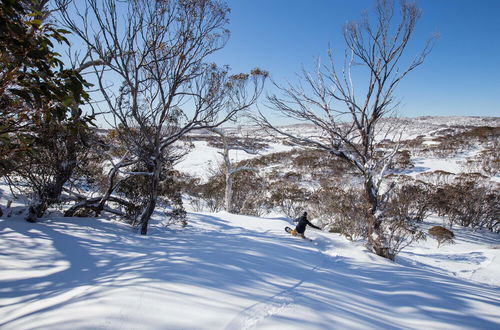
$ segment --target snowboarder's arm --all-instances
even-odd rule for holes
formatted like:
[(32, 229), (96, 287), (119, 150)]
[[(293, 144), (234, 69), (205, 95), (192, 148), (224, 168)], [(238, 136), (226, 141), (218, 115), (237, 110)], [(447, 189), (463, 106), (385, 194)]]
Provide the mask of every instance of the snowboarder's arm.
[(316, 229), (321, 230), (321, 228), (313, 224), (309, 221), (308, 220), (308, 225)]

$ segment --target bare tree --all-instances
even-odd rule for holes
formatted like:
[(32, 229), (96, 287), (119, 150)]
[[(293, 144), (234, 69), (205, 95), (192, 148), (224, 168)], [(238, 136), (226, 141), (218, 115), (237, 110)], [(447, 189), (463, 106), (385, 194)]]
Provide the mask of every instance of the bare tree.
[(256, 68), (249, 74), (230, 75), (228, 67), (220, 67), (207, 62), (207, 58), (225, 45), (230, 32), (226, 29), (228, 8), (224, 2), (216, 0), (188, 0), (165, 1), (139, 0), (128, 1), (108, 0), (86, 0), (82, 8), (80, 2), (74, 6), (63, 6), (62, 18), (68, 28), (76, 34), (87, 46), (90, 62), (96, 61), (105, 65), (91, 66), (107, 107), (112, 114), (111, 126), (119, 128), (120, 138), (126, 143), (127, 155), (121, 164), (126, 164), (134, 169), (126, 174), (146, 176), (148, 184), (148, 192), (136, 220), (141, 224), (141, 234), (146, 234), (148, 223), (156, 205), (161, 174), (165, 169), (165, 164), (171, 164), (167, 150), (183, 136), (193, 130), (217, 127), (230, 119), (238, 112), (249, 108), (256, 100), (262, 89), (267, 73)]
[(256, 150), (250, 147), (246, 146), (242, 143), (238, 143), (238, 141), (232, 141), (227, 131), (221, 128), (216, 128), (211, 131), (219, 136), (222, 142), (222, 150), (218, 153), (224, 158), (221, 167), (224, 173), (225, 183), (224, 205), (227, 212), (234, 212), (233, 203), (233, 177), (239, 172), (247, 170), (256, 170), (253, 168), (244, 163), (235, 163), (230, 159), (230, 150), (242, 151), (248, 154), (254, 155), (258, 154)]
[[(380, 150), (377, 146), (377, 141), (395, 133), (395, 127), (387, 127), (381, 120), (395, 110), (397, 104), (394, 93), (400, 82), (412, 71), (423, 63), (432, 46), (432, 37), (420, 53), (407, 62), (405, 52), (421, 13), (415, 4), (401, 1), (399, 13), (396, 13), (393, 0), (378, 0), (374, 9), (375, 16), (373, 20), (366, 13), (359, 23), (349, 22), (344, 26), (343, 33), (346, 46), (343, 66), (337, 66), (334, 62), (334, 53), (330, 50), (327, 64), (322, 64), (319, 59), (315, 70), (310, 73), (303, 68), (299, 84), (277, 85), (282, 96), (272, 95), (267, 98), (272, 109), (287, 117), (311, 123), (321, 132), (318, 138), (301, 136), (293, 132), (286, 131), (274, 125), (261, 113), (259, 120), (262, 125), (299, 143), (318, 148), (345, 160), (362, 175), (364, 182), (364, 193), (369, 206), (367, 210), (368, 232), (368, 247), (378, 255), (391, 258), (391, 251), (385, 238), (382, 223), (381, 205), (387, 197), (387, 191), (382, 192), (381, 184), (388, 165), (397, 151), (397, 147), (392, 150)], [(358, 78), (366, 75), (364, 81)]]

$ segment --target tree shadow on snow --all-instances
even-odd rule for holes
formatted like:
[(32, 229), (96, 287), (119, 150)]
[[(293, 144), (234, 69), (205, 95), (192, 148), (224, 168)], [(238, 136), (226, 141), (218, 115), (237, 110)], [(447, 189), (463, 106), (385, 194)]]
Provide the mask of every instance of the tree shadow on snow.
[[(168, 298), (169, 291), (157, 283), (185, 284), (202, 289), (215, 290), (252, 301), (265, 307), (288, 296), (292, 297), (294, 310), (307, 310), (314, 315), (313, 319), (302, 319), (300, 313), (278, 313), (272, 318), (287, 325), (303, 328), (340, 328), (351, 327), (384, 328), (419, 327), (418, 323), (413, 324), (411, 320), (430, 319), (455, 327), (496, 328), (500, 320), (493, 312), (500, 310), (500, 289), (474, 284), (424, 269), (387, 262), (362, 263), (343, 257), (331, 257), (317, 251), (336, 247), (319, 238), (315, 245), (270, 232), (259, 232), (235, 226), (215, 216), (190, 214), (190, 221), (204, 224), (180, 230), (171, 230), (153, 227), (149, 236), (132, 235), (128, 227), (94, 219), (59, 218), (32, 225), (20, 219), (0, 220), (0, 240), (9, 246), (21, 249), (23, 244), (30, 242), (29, 248), (37, 251), (37, 240), (49, 240), (57, 253), (50, 255), (44, 266), (64, 262), (68, 265), (49, 274), (28, 278), (0, 280), (0, 299), (8, 302), (0, 306), (5, 311), (18, 311), (0, 322), (0, 327), (17, 325), (33, 316), (41, 316), (62, 306), (100, 297), (105, 289), (117, 289), (132, 286), (154, 291)], [(41, 309), (21, 309), (32, 302), (46, 301)], [(483, 304), (489, 307), (481, 314), (474, 314), (473, 304)], [(64, 294), (77, 288), (83, 289), (65, 298)], [(148, 320), (142, 319), (141, 327), (148, 328)], [(54, 319), (52, 327), (60, 326)]]
[[(281, 283), (293, 283), (298, 270), (307, 273), (318, 254), (312, 249), (305, 253), (299, 244), (290, 244), (289, 238), (251, 231), (241, 227), (230, 226), (226, 221), (213, 216), (192, 214), (191, 218), (204, 223), (203, 227), (193, 227), (178, 231), (152, 228), (150, 237), (130, 234), (130, 228), (110, 222), (84, 218), (57, 218), (32, 225), (19, 218), (0, 220), (0, 240), (17, 250), (27, 246), (34, 251), (42, 248), (35, 241), (48, 240), (57, 253), (51, 253), (40, 268), (50, 270), (53, 264), (62, 262), (68, 265), (47, 275), (39, 275), (35, 277), (4, 280), (0, 281), (0, 301), (8, 301), (0, 306), (4, 311), (15, 310), (34, 302), (46, 301), (43, 308), (0, 320), (0, 327), (31, 316), (36, 316), (63, 306), (97, 297), (99, 293), (98, 286), (110, 289), (141, 285), (158, 291), (162, 288), (151, 284), (160, 282), (179, 283), (226, 292), (232, 295), (253, 300), (264, 299), (281, 285), (270, 280), (279, 278)], [(79, 292), (66, 299), (60, 297), (76, 288), (84, 288)], [(297, 253), (311, 257), (298, 264)], [(249, 294), (248, 287), (265, 288)], [(32, 258), (24, 253), (27, 262)], [(275, 258), (269, 258), (270, 254), (280, 256)], [(8, 249), (3, 254), (9, 255)]]

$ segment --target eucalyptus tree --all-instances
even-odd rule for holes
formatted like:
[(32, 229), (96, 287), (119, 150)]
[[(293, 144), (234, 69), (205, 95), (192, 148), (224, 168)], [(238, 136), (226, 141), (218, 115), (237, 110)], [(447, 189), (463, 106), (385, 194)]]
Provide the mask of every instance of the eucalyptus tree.
[(219, 166), (223, 173), (225, 181), (224, 196), (224, 207), (227, 212), (234, 212), (233, 193), (233, 179), (236, 174), (243, 171), (257, 171), (254, 167), (249, 166), (246, 162), (235, 162), (231, 159), (230, 154), (231, 151), (240, 151), (250, 155), (257, 155), (258, 153), (255, 147), (248, 143), (250, 139), (247, 139), (243, 141), (238, 141), (238, 136), (234, 135), (232, 137), (227, 129), (217, 128), (211, 130), (220, 138), (222, 144), (222, 150), (218, 152), (222, 157), (222, 162)]
[(67, 32), (57, 27), (51, 20), (52, 10), (48, 9), (48, 0), (24, 0), (20, 1), (2, 1), (0, 10), (0, 175), (13, 175), (25, 182), (32, 197), (26, 220), (33, 222), (44, 213), (48, 206), (59, 201), (64, 186), (72, 175), (78, 160), (86, 146), (85, 141), (90, 133), (89, 125), (92, 121), (92, 117), (83, 115), (81, 107), (89, 98), (85, 90), (89, 85), (76, 69), (67, 66), (55, 49), (56, 43), (63, 44), (68, 43)]
[(121, 1), (115, 0), (84, 0), (63, 6), (64, 0), (58, 0), (63, 8), (61, 17), (68, 29), (76, 35), (86, 47), (86, 58), (99, 64), (90, 67), (95, 76), (96, 83), (105, 101), (105, 107), (112, 115), (108, 122), (117, 129), (127, 150), (118, 164), (128, 167), (122, 178), (139, 175), (147, 179), (147, 196), (140, 206), (141, 211), (136, 215), (136, 221), (141, 224), (141, 234), (146, 234), (149, 220), (155, 208), (158, 196), (158, 189), (162, 174), (172, 161), (169, 150), (190, 131), (217, 127), (229, 120), (237, 113), (248, 109), (256, 100), (262, 89), (267, 73), (257, 69), (248, 74), (229, 74), (229, 67), (221, 67), (209, 62), (209, 57), (226, 45), (229, 35), (227, 28), (229, 8), (225, 2), (216, 0), (176, 0), (164, 1), (142, 0)]
[(384, 191), (382, 182), (387, 169), (398, 148), (384, 150), (377, 147), (377, 142), (398, 132), (398, 126), (388, 125), (383, 119), (391, 114), (399, 106), (394, 93), (402, 80), (412, 71), (422, 64), (431, 49), (433, 37), (429, 39), (421, 51), (415, 56), (408, 59), (406, 53), (421, 13), (414, 2), (399, 1), (399, 12), (391, 0), (378, 0), (375, 5), (373, 19), (367, 12), (360, 22), (348, 22), (342, 30), (346, 48), (343, 55), (344, 63), (338, 66), (336, 54), (330, 49), (328, 53), (328, 61), (323, 64), (318, 60), (314, 70), (310, 71), (303, 69), (298, 84), (277, 85), (280, 94), (272, 94), (268, 98), (270, 108), (287, 117), (314, 125), (320, 131), (319, 138), (302, 136), (296, 132), (288, 131), (274, 125), (261, 113), (258, 119), (262, 125), (281, 135), (286, 136), (298, 143), (323, 150), (345, 161), (363, 177), (363, 185), (367, 203), (366, 218), (368, 225), (368, 247), (377, 254), (393, 259), (393, 252), (386, 238), (382, 205), (388, 197), (389, 188)]

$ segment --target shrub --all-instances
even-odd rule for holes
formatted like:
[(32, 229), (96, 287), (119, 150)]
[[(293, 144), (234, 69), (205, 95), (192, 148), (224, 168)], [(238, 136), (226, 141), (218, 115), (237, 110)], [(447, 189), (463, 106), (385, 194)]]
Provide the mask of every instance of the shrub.
[(169, 218), (169, 219), (166, 225), (174, 224), (175, 223), (179, 223), (183, 226), (187, 226), (187, 212), (185, 211), (182, 199), (182, 191), (183, 181), (186, 177), (179, 172), (174, 170), (170, 170), (163, 175), (162, 178), (163, 179), (160, 183), (160, 195), (162, 201), (170, 206), (171, 210), (165, 213)]
[[(185, 225), (186, 213), (184, 209), (182, 200), (180, 176), (179, 172), (170, 169), (166, 169), (161, 173), (158, 193), (159, 201), (171, 207), (172, 211), (167, 214), (171, 217), (170, 222), (179, 222)], [(143, 205), (147, 200), (148, 195), (150, 192), (150, 180), (149, 176), (141, 175), (133, 175), (119, 185), (116, 192), (125, 196), (131, 202), (133, 206), (127, 206), (126, 211), (127, 217), (131, 219), (135, 219), (139, 212), (143, 209)], [(131, 168), (131, 172), (145, 172), (144, 168), (140, 166)]]
[(392, 169), (396, 169), (403, 170), (411, 168), (415, 166), (411, 160), (411, 152), (408, 150), (401, 150), (396, 153), (395, 156), (392, 161), (389, 168)]
[(431, 206), (432, 190), (432, 186), (420, 181), (411, 181), (403, 184), (393, 190), (390, 201), (386, 206), (387, 213), (402, 219), (420, 222), (424, 220), (429, 214)]
[(267, 196), (267, 181), (255, 171), (249, 170), (244, 170), (235, 174), (233, 178), (233, 204), (234, 212), (249, 215), (259, 216), (265, 213), (269, 204)]
[(383, 235), (380, 239), (385, 252), (384, 253), (389, 259), (393, 260), (400, 251), (414, 242), (425, 238), (425, 234), (419, 228), (417, 223), (422, 221), (427, 215), (430, 206), (428, 190), (428, 186), (421, 182), (411, 182), (400, 185), (392, 191), (387, 201), (385, 201), (381, 207), (381, 215), (379, 216), (382, 220), (381, 224)]
[(455, 174), (442, 170), (434, 170), (436, 171), (421, 173), (420, 178), (425, 182), (433, 184), (437, 186), (443, 185), (452, 182), (455, 177)]
[(310, 193), (305, 189), (300, 188), (297, 184), (293, 184), (281, 182), (278, 182), (270, 186), (270, 202), (272, 206), (277, 208), (279, 212), (281, 212), (289, 218), (294, 219), (298, 217), (300, 212), (306, 207), (307, 201), (309, 199)]
[(433, 194), (432, 199), (432, 207), (439, 215), (448, 217), (451, 226), (455, 224), (466, 227), (477, 228), (486, 228), (493, 232), (500, 232), (500, 195), (498, 190), (494, 189), (488, 181), (484, 182), (483, 177), (477, 174), (459, 175), (452, 184), (448, 184), (438, 187)]
[(318, 217), (321, 222), (328, 228), (330, 232), (334, 232), (339, 233), (351, 241), (362, 237), (366, 237), (367, 231), (366, 211), (369, 208), (361, 190), (352, 188), (344, 189), (340, 187), (332, 187), (324, 186), (311, 195), (311, 202), (313, 205), (313, 216)]
[(206, 183), (193, 187), (192, 191), (190, 192), (191, 196), (191, 203), (196, 209), (201, 210), (207, 207), (210, 212), (216, 212), (221, 211), (224, 207), (224, 191), (225, 187), (224, 176), (220, 175), (213, 175)]
[(438, 248), (439, 248), (441, 244), (446, 243), (454, 244), (453, 237), (454, 239), (454, 233), (451, 231), (441, 226), (434, 226), (430, 228), (429, 228), (428, 232), (430, 236), (431, 236), (438, 241)]
[(419, 229), (415, 222), (399, 214), (395, 214), (386, 217), (382, 222), (381, 226), (383, 227), (382, 233), (384, 233), (383, 244), (385, 250), (385, 254), (389, 259), (393, 260), (400, 251), (414, 242), (424, 239), (425, 241), (425, 233)]
[[(255, 171), (249, 170), (242, 170), (233, 175), (233, 184), (232, 189), (233, 195), (232, 204), (233, 210), (231, 212), (257, 216), (264, 214), (268, 208), (269, 204), (267, 200), (267, 189), (266, 180), (258, 175)], [(206, 183), (196, 187), (191, 190), (191, 205), (199, 210), (207, 208), (212, 212), (217, 212), (224, 209), (225, 187), (225, 176), (221, 173), (215, 173)]]

